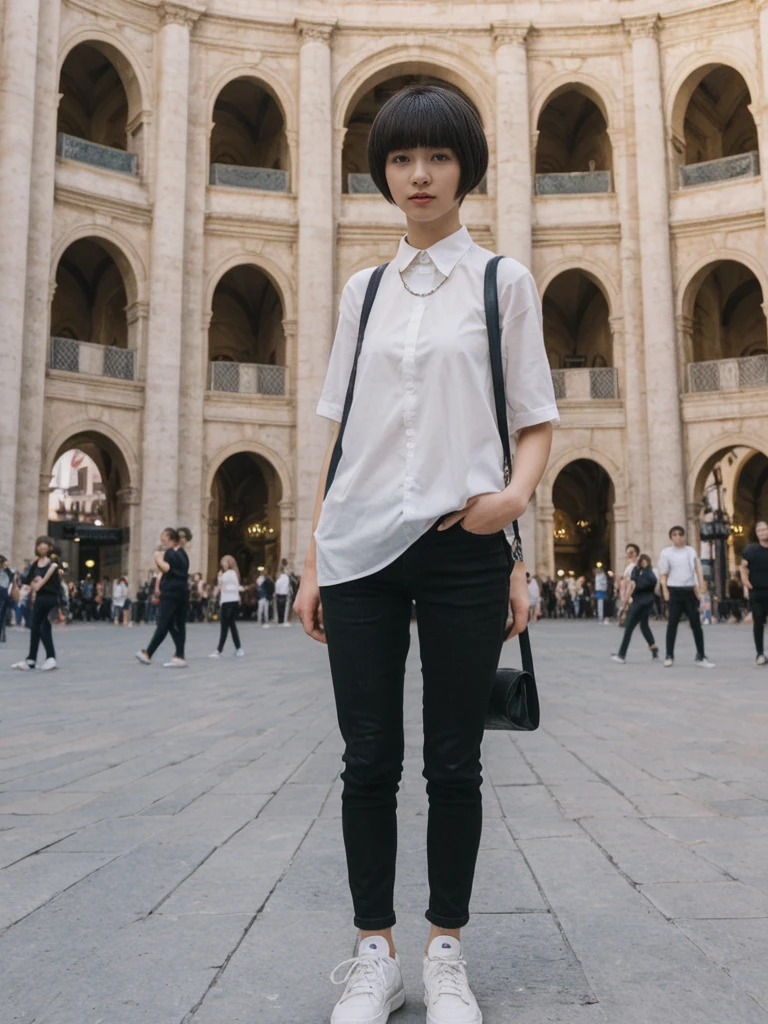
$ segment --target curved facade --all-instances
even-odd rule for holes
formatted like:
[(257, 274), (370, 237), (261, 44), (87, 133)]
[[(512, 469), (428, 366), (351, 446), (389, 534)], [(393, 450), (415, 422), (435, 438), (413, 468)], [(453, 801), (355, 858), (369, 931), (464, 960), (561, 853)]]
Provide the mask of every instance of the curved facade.
[(463, 203), (464, 220), (476, 241), (530, 265), (542, 294), (546, 340), (562, 416), (550, 464), (523, 527), (527, 563), (542, 571), (618, 561), (628, 539), (657, 552), (674, 522), (697, 529), (703, 497), (713, 484), (734, 521), (764, 513), (768, 438), (768, 349), (766, 337), (768, 150), (768, 3), (619, 0), (462, 3), (224, 0), (204, 4), (134, 0), (5, 0), (0, 115), (1, 294), (5, 328), (0, 358), (5, 410), (0, 438), (0, 546), (21, 563), (46, 525), (52, 466), (68, 449), (82, 448), (99, 466), (113, 522), (60, 523), (66, 537), (113, 548), (108, 563), (140, 578), (163, 526), (183, 522), (194, 532), (192, 567), (209, 573), (224, 549), (251, 563), (302, 560), (310, 530), (317, 474), (329, 433), (314, 411), (329, 353), (340, 291), (351, 272), (389, 259), (403, 230), (401, 215), (374, 193), (364, 155), (368, 126), (387, 96), (413, 79), (437, 80), (465, 93), (482, 114), (492, 154), (487, 180)]

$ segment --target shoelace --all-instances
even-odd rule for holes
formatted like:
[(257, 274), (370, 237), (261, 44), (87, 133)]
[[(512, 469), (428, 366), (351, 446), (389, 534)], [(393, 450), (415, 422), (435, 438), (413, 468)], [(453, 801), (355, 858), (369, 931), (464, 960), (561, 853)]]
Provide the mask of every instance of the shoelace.
[[(339, 1001), (343, 1001), (355, 995), (367, 994), (376, 995), (375, 985), (382, 989), (386, 989), (386, 966), (383, 957), (364, 956), (352, 958), (341, 963), (331, 972), (330, 979), (334, 985), (342, 985), (348, 982), (348, 986)], [(348, 970), (342, 979), (336, 977), (339, 970), (348, 966)]]
[(431, 978), (437, 986), (437, 999), (445, 995), (460, 997), (465, 1004), (470, 1004), (467, 980), (465, 970), (467, 962), (463, 959), (453, 960), (429, 959), (429, 971)]

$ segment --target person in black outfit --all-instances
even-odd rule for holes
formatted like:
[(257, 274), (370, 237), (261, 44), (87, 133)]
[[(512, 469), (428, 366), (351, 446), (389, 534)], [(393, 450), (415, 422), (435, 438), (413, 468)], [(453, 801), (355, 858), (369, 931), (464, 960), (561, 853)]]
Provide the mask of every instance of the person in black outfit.
[(185, 634), (183, 617), (186, 613), (188, 605), (188, 583), (189, 561), (187, 555), (179, 545), (179, 534), (174, 528), (166, 528), (161, 535), (159, 548), (154, 555), (155, 562), (162, 575), (160, 582), (160, 601), (156, 629), (148, 647), (134, 655), (142, 664), (150, 665), (153, 654), (170, 632), (175, 645), (175, 654), (171, 661), (164, 663), (163, 667), (174, 668), (188, 667), (184, 655)]
[(658, 648), (649, 625), (649, 617), (654, 605), (654, 591), (658, 580), (652, 568), (650, 557), (642, 553), (632, 571), (628, 587), (625, 593), (626, 600), (631, 600), (626, 619), (623, 639), (618, 653), (611, 656), (616, 663), (624, 664), (633, 631), (638, 624), (655, 661), (658, 657)]
[(35, 558), (21, 577), (21, 582), (30, 586), (34, 601), (32, 608), (30, 628), (30, 646), (27, 658), (13, 665), (13, 669), (28, 670), (36, 667), (39, 644), (42, 639), (46, 655), (46, 659), (41, 668), (46, 671), (58, 668), (52, 636), (50, 613), (59, 607), (61, 585), (59, 572), (60, 565), (54, 552), (54, 542), (48, 536), (42, 536), (37, 539), (35, 547)]
[(768, 610), (768, 522), (760, 521), (755, 525), (756, 542), (748, 544), (743, 553), (740, 565), (740, 574), (744, 589), (744, 597), (749, 600), (753, 619), (753, 632), (756, 651), (756, 661), (758, 665), (766, 665), (764, 649), (764, 626)]

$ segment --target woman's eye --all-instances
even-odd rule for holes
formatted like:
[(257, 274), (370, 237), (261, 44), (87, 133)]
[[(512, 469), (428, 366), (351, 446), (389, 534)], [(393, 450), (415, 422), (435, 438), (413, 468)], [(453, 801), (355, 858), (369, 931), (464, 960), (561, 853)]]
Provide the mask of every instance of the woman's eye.
[(401, 163), (407, 161), (407, 157), (403, 154), (397, 154), (393, 159), (393, 163)]
[(441, 162), (451, 159), (448, 154), (442, 153), (436, 153), (432, 158)]

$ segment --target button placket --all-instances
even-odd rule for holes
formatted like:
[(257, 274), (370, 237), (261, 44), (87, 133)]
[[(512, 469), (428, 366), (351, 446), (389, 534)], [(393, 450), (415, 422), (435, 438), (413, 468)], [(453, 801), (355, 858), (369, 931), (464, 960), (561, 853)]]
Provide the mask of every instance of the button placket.
[(403, 503), (405, 508), (409, 500), (413, 484), (411, 473), (412, 462), (415, 448), (414, 440), (415, 434), (415, 354), (418, 335), (425, 308), (424, 300), (416, 299), (408, 324), (402, 366), (404, 388), (403, 405), (403, 419), (406, 441), (405, 447), (406, 463), (403, 485)]

